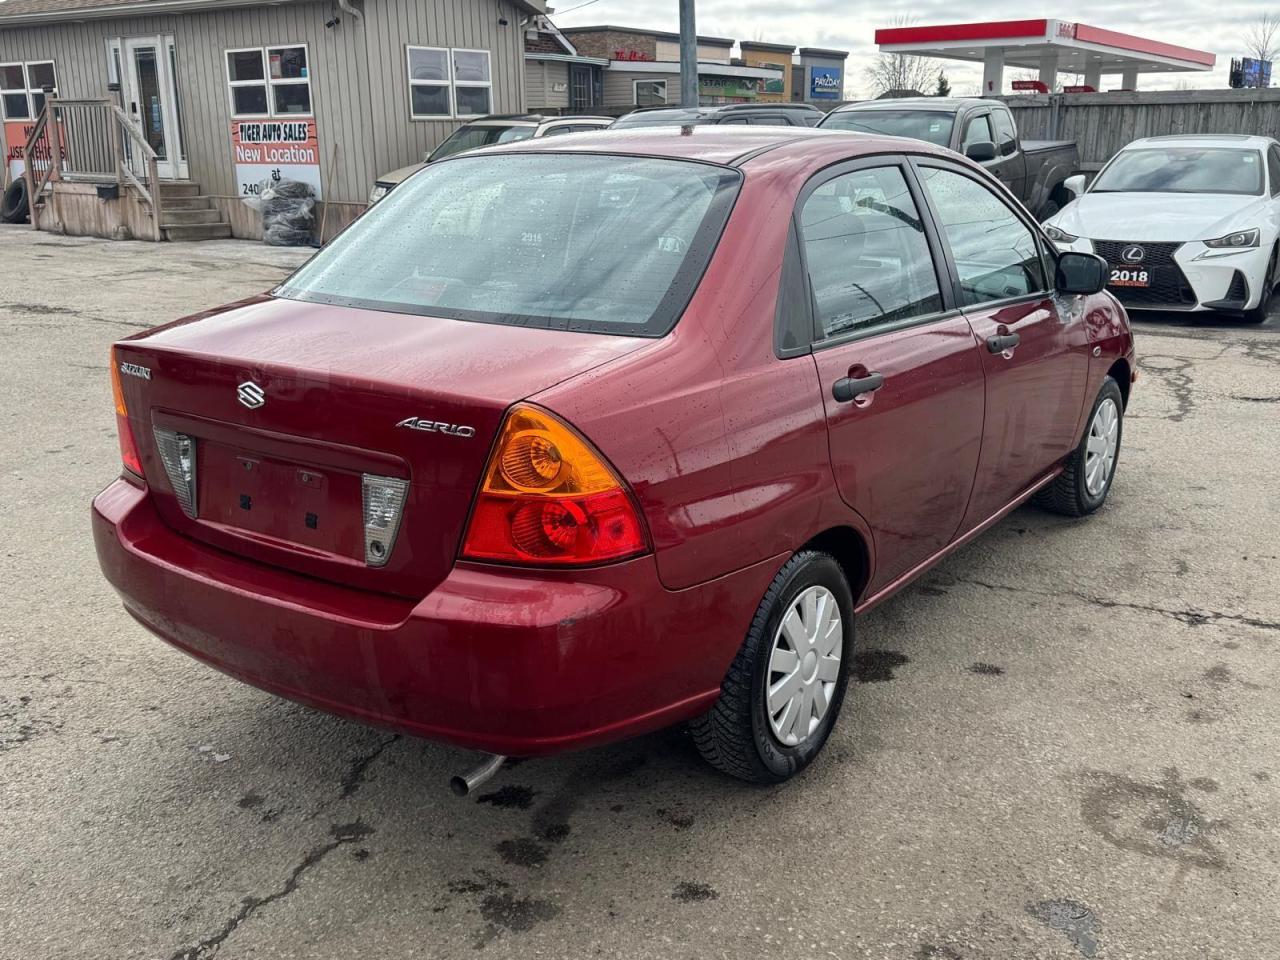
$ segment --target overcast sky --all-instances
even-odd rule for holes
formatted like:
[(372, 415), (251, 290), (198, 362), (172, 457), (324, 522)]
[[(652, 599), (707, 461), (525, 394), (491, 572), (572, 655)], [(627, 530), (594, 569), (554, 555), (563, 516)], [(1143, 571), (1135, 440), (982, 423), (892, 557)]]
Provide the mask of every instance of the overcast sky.
[[(1219, 57), (1212, 73), (1176, 74), (1142, 78), (1139, 85), (1145, 89), (1172, 88), (1181, 80), (1193, 87), (1225, 87), (1230, 58), (1242, 55), (1242, 36), (1249, 24), (1267, 10), (1277, 11), (1279, 5), (1253, 0), (1239, 0), (1225, 5), (1198, 0), (1078, 0), (1054, 14), (1030, 9), (1015, 0), (995, 0), (979, 5), (928, 0), (892, 7), (866, 0), (697, 0), (697, 30), (705, 35), (850, 50), (846, 80), (847, 95), (860, 96), (868, 92), (863, 70), (875, 51), (873, 36), (878, 27), (889, 26), (891, 17), (906, 15), (921, 25), (1048, 16), (1071, 20), (1211, 52)], [(560, 0), (551, 6), (568, 12), (552, 16), (560, 27), (608, 24), (672, 31), (678, 30), (678, 0), (598, 0), (571, 11), (584, 0)], [(957, 94), (977, 95), (981, 84), (981, 69), (953, 61), (939, 61)]]

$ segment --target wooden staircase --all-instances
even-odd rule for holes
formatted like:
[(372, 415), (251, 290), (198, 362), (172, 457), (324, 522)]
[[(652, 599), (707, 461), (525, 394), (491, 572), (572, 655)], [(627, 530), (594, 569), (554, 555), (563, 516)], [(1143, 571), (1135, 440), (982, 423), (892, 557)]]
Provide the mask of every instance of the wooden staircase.
[(175, 242), (230, 238), (232, 234), (230, 223), (220, 219), (220, 213), (210, 197), (201, 195), (199, 184), (188, 181), (162, 181), (160, 185), (162, 220), (161, 226), (165, 239)]

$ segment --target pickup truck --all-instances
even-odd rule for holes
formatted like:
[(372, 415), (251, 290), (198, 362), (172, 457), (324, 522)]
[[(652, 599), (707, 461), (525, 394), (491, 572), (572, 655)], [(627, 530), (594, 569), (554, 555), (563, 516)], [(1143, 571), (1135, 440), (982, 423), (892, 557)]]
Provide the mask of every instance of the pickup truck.
[(999, 101), (974, 98), (939, 98), (922, 97), (859, 102), (836, 108), (818, 124), (822, 128), (907, 137), (926, 141), (949, 148), (982, 165), (999, 180), (1041, 221), (1051, 216), (1074, 198), (1063, 182), (1077, 170), (1079, 156), (1074, 141), (1021, 141), (1010, 109)]

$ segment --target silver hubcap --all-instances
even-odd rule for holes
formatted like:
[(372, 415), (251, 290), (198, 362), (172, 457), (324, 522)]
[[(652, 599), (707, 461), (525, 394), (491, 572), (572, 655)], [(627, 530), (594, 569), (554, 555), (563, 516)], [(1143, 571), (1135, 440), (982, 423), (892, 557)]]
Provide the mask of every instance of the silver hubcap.
[(774, 735), (784, 745), (797, 746), (818, 728), (830, 705), (839, 671), (843, 637), (842, 620), (838, 604), (833, 594), (823, 586), (812, 586), (798, 595), (783, 618), (772, 645), (766, 691), (766, 708)]
[(1086, 488), (1092, 497), (1098, 497), (1106, 487), (1112, 473), (1118, 448), (1120, 417), (1115, 401), (1108, 397), (1100, 404), (1092, 420), (1087, 441), (1084, 467)]

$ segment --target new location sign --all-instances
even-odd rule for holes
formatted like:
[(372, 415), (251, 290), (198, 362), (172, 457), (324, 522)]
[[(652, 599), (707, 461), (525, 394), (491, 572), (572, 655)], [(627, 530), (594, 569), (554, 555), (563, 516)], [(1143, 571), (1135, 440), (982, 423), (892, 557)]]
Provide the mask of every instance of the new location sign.
[(240, 120), (232, 122), (231, 129), (238, 196), (243, 197), (257, 195), (261, 181), (294, 180), (309, 184), (313, 189), (318, 200), (321, 196), (320, 154), (315, 119), (302, 120)]

